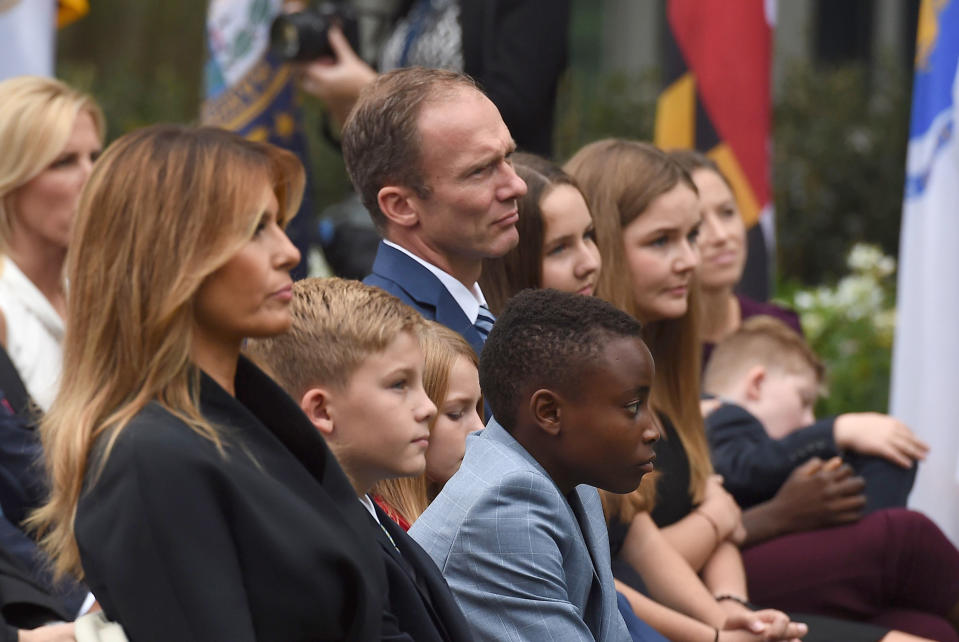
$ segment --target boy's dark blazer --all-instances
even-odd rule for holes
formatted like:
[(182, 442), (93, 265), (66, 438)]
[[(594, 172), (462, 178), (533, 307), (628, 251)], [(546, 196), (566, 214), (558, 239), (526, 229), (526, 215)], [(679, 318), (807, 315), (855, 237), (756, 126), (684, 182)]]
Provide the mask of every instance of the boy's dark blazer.
[(441, 573), (427, 553), (398, 525), (378, 506), (374, 504), (382, 529), (378, 528), (378, 539), (383, 555), (389, 587), (389, 603), (387, 607), (395, 617), (399, 630), (408, 635), (397, 639), (411, 639), (417, 642), (454, 642), (469, 641), (474, 639), (466, 620)]
[(85, 491), (80, 500), (74, 528), (89, 585), (109, 618), (120, 623), (132, 641), (176, 641), (287, 642), (324, 639), (367, 641), (381, 639), (387, 583), (374, 529), (354, 490), (322, 438), (297, 405), (277, 384), (242, 357), (236, 375), (236, 399), (203, 374), (199, 406), (205, 419), (221, 429), (225, 454), (154, 401), (147, 405), (120, 434), (96, 484), (89, 481), (100, 455), (92, 453)]
[(433, 320), (461, 334), (479, 355), (483, 346), (483, 339), (457, 302), (438, 278), (424, 266), (404, 253), (380, 241), (371, 274), (362, 281), (366, 284), (379, 287), (399, 298), (429, 320)]
[(759, 419), (737, 404), (726, 402), (705, 418), (706, 430), (713, 464), (717, 473), (723, 476), (723, 485), (735, 498), (741, 507), (745, 509), (772, 498), (796, 467), (813, 457), (828, 459), (839, 454), (833, 435), (834, 418), (824, 419), (777, 440), (770, 437)]

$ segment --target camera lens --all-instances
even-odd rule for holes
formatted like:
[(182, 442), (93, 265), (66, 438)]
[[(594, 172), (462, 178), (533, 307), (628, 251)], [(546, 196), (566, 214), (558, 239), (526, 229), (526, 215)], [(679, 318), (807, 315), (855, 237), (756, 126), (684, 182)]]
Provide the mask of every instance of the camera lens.
[(270, 31), (270, 49), (273, 54), (283, 60), (304, 61), (314, 60), (321, 57), (333, 55), (328, 40), (329, 19), (322, 12), (311, 10), (277, 16), (272, 24)]
[(280, 16), (274, 20), (270, 30), (270, 47), (272, 52), (278, 57), (284, 60), (295, 59), (300, 49), (300, 42), (299, 33), (295, 25), (284, 17)]

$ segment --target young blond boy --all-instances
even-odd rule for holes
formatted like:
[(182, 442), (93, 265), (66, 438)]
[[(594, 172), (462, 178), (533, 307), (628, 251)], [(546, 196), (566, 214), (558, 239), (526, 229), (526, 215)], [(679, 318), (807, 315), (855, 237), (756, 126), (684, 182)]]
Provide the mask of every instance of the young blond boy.
[(904, 505), (915, 476), (915, 462), (924, 458), (928, 447), (903, 423), (889, 416), (876, 413), (848, 413), (817, 422), (812, 409), (823, 385), (824, 371), (822, 363), (801, 336), (779, 320), (763, 315), (745, 320), (740, 328), (717, 346), (704, 373), (703, 386), (705, 392), (720, 398), (725, 403), (705, 418), (714, 466), (724, 479), (724, 484), (744, 509), (771, 498), (796, 467), (813, 458), (828, 460), (841, 455), (866, 480), (866, 512), (880, 508)]
[(381, 289), (338, 278), (301, 280), (294, 284), (291, 310), (294, 322), (288, 334), (250, 341), (244, 350), (296, 400), (312, 423), (323, 435), (368, 511), (379, 541), (390, 588), (384, 620), (383, 639), (409, 640), (471, 640), (468, 626), (440, 572), (426, 553), (367, 496), (376, 482), (390, 478), (422, 474), (425, 468), (425, 452), (429, 442), (429, 423), (437, 409), (425, 393), (422, 382), (424, 363), (418, 339), (426, 324), (417, 312)]

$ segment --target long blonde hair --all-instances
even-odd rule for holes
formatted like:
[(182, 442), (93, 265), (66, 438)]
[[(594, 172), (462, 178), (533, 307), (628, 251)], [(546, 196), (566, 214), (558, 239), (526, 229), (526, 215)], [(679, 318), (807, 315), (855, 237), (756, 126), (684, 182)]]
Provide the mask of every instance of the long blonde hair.
[[(424, 375), (424, 388), (427, 395), (440, 412), (448, 394), (451, 370), (459, 357), (465, 358), (477, 368), (479, 363), (476, 353), (461, 335), (438, 323), (430, 320), (428, 329), (420, 339), (425, 362)], [(405, 520), (412, 523), (419, 517), (440, 489), (424, 475), (391, 479), (377, 483), (373, 492), (378, 495)], [(431, 432), (439, 415), (439, 411), (429, 425)], [(481, 398), (477, 408), (481, 418), (483, 402)]]
[(283, 225), (298, 208), (304, 184), (303, 167), (293, 154), (267, 144), (251, 142), (223, 130), (160, 125), (136, 131), (115, 141), (97, 163), (83, 192), (65, 265), (70, 285), (61, 388), (40, 429), (51, 486), (49, 501), (30, 518), (56, 565), (56, 572), (83, 576), (74, 530), (77, 505), (85, 483), (92, 484), (124, 427), (153, 400), (220, 447), (221, 434), (203, 418), (198, 406), (199, 372), (190, 360), (195, 296), (204, 279), (227, 262), (253, 234), (261, 214), (262, 189), (271, 184), (280, 204), (279, 219)]
[[(698, 193), (690, 175), (665, 153), (651, 144), (619, 139), (606, 139), (586, 145), (567, 162), (565, 169), (576, 179), (591, 205), (598, 239), (602, 241), (604, 269), (600, 277), (597, 295), (635, 316), (639, 315), (630, 279), (623, 241), (623, 229), (644, 213), (654, 200), (681, 183)], [(699, 407), (701, 350), (698, 333), (699, 295), (695, 279), (689, 290), (687, 312), (682, 318), (644, 322), (644, 338), (654, 358), (655, 374), (651, 403), (674, 424), (690, 463), (689, 493), (695, 503), (701, 501), (706, 479), (713, 471)], [(645, 509), (651, 509), (651, 503), (646, 501)]]
[(65, 147), (72, 132), (77, 116), (82, 112), (89, 113), (102, 143), (105, 132), (105, 123), (102, 111), (92, 98), (55, 79), (35, 76), (20, 76), (0, 82), (0, 151), (0, 216), (0, 250), (6, 250), (6, 244), (11, 237), (11, 228), (13, 215), (11, 197), (17, 189), (38, 175), (53, 162)]

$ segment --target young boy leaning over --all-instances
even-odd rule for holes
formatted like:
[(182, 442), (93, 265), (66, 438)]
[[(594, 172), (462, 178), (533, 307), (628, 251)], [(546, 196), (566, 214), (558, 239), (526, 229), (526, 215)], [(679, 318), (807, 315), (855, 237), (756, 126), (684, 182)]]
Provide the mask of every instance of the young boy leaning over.
[[(838, 466), (840, 455), (866, 481), (866, 512), (894, 506), (904, 506), (915, 476), (916, 462), (924, 457), (928, 448), (899, 420), (877, 413), (849, 413), (817, 422), (812, 411), (823, 384), (823, 364), (798, 333), (773, 317), (759, 316), (745, 320), (740, 328), (715, 348), (703, 377), (704, 392), (718, 396), (724, 404), (706, 417), (707, 435), (716, 472), (723, 476), (724, 485), (744, 509), (771, 498), (794, 469), (812, 459), (832, 460), (823, 465)], [(808, 466), (811, 475), (820, 464), (816, 460)]]
[(395, 477), (423, 474), (430, 422), (437, 410), (423, 389), (424, 362), (418, 338), (427, 325), (418, 313), (383, 290), (354, 281), (333, 278), (300, 280), (294, 284), (291, 310), (294, 321), (288, 334), (248, 341), (247, 354), (272, 375), (299, 404), (327, 442), (371, 516), (371, 527), (376, 531), (389, 580), (388, 613), (384, 614), (383, 639), (402, 640), (458, 641), (472, 639), (469, 628), (440, 572), (426, 553), (369, 498), (368, 493), (378, 481)]
[(653, 373), (652, 357), (640, 337), (641, 326), (631, 317), (596, 298), (544, 290), (526, 290), (512, 299), (489, 335), (480, 359), (480, 383), (494, 417), (483, 431), (470, 435), (461, 467), (409, 531), (441, 569), (479, 640), (630, 640), (630, 635), (618, 610), (605, 523), (596, 486), (618, 493), (630, 493), (653, 468), (653, 444), (659, 435), (647, 404)]

